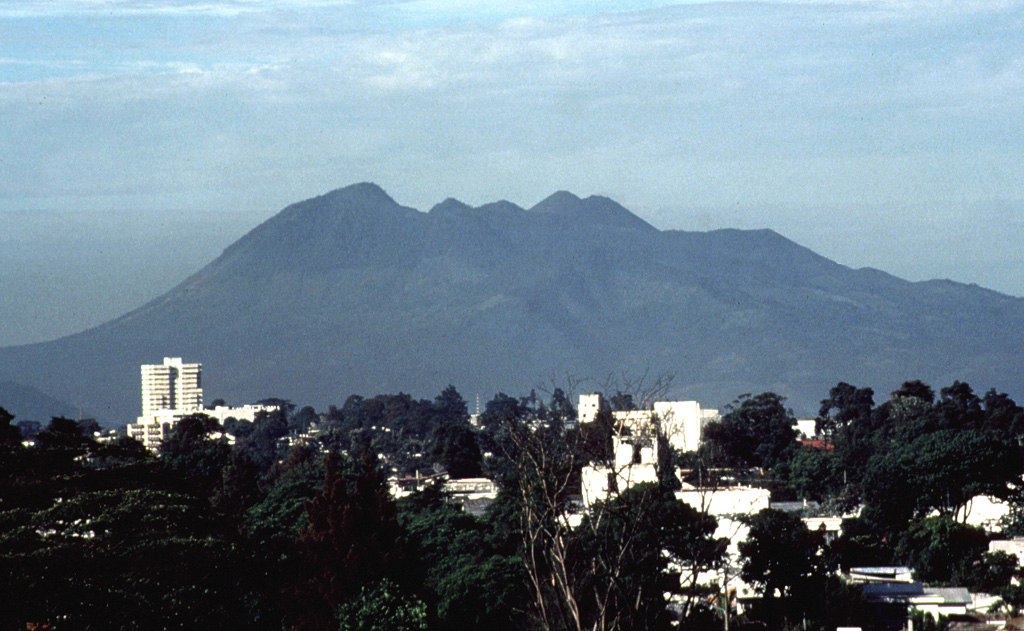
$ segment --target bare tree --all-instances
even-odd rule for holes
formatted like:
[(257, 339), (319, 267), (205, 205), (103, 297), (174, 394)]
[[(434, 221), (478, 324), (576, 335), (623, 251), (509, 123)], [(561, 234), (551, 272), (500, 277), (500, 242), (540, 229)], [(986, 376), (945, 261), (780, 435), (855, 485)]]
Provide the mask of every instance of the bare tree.
[[(543, 629), (600, 631), (612, 629), (639, 616), (664, 615), (664, 581), (641, 583), (630, 572), (664, 570), (667, 551), (681, 562), (702, 567), (717, 561), (720, 546), (710, 538), (715, 522), (701, 521), (696, 513), (654, 484), (614, 492), (604, 501), (593, 503), (583, 515), (579, 513), (580, 473), (587, 460), (582, 432), (579, 428), (568, 431), (545, 422), (546, 410), (531, 410), (522, 417), (501, 419), (503, 451), (516, 472), (511, 488), (518, 509), (523, 558), (538, 618)], [(666, 391), (671, 378), (643, 376), (636, 379), (621, 378), (612, 383), (616, 393), (622, 394), (627, 385), (647, 405)], [(657, 424), (646, 423), (631, 427), (628, 422), (611, 425), (614, 438), (638, 440), (656, 436)], [(674, 520), (679, 529), (675, 544), (661, 541)], [(639, 611), (645, 605), (661, 602), (661, 611)]]

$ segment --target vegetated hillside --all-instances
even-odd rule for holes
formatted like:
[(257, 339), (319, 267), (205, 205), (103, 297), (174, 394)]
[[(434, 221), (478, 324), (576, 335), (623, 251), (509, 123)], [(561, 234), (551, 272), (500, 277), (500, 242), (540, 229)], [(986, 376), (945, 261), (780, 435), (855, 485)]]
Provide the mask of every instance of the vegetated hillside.
[(528, 211), (504, 201), (473, 208), (449, 198), (426, 213), (400, 206), (375, 184), (358, 184), (289, 206), (226, 249), (220, 257), (159, 299), (100, 327), (52, 342), (0, 349), (0, 379), (18, 381), (79, 405), (105, 422), (126, 422), (139, 413), (139, 366), (172, 355), (203, 363), (205, 395), (238, 404), (271, 395), (322, 408), (354, 393), (405, 392), (432, 397), (451, 382), (467, 397), (488, 398), (499, 390), (518, 395), (541, 383), (569, 375), (594, 379), (593, 389), (609, 374), (674, 373), (674, 397), (695, 398), (707, 406), (723, 406), (741, 393), (771, 390), (785, 395), (798, 413), (810, 413), (839, 380), (874, 388), (883, 396), (907, 379), (920, 378), (939, 388), (959, 378), (980, 390), (994, 387), (1020, 399), (1024, 392), (1024, 301), (973, 286), (944, 281), (911, 283), (872, 269), (855, 270), (836, 264), (768, 230), (695, 233), (657, 230), (610, 199), (558, 192)]

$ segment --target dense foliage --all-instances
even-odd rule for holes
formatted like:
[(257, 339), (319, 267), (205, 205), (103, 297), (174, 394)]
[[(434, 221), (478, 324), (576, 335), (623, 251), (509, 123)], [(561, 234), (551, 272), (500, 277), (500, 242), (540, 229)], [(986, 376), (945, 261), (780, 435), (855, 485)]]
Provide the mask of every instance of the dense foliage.
[[(840, 383), (823, 399), (817, 425), (824, 442), (800, 444), (784, 399), (773, 393), (740, 397), (707, 432), (699, 453), (675, 454), (664, 436), (656, 437), (658, 481), (625, 488), (585, 509), (578, 503), (583, 467), (611, 463), (612, 436), (622, 432), (610, 409), (633, 409), (638, 398), (616, 391), (593, 423), (576, 428), (573, 404), (564, 392), (518, 398), (498, 394), (472, 426), (463, 397), (451, 386), (430, 401), (404, 395), (354, 396), (323, 413), (274, 399), (280, 410), (250, 422), (230, 420), (222, 427), (201, 413), (182, 419), (156, 455), (126, 437), (98, 443), (92, 424), (57, 417), (44, 427), (20, 423), (0, 407), (0, 629), (145, 629), (224, 628), (317, 630), (354, 629), (616, 629), (721, 628), (723, 612), (731, 612), (730, 628), (832, 628), (860, 620), (864, 610), (861, 594), (837, 578), (836, 570), (861, 565), (908, 564), (922, 581), (960, 585), (1002, 595), (1010, 609), (1024, 607), (1024, 591), (1010, 583), (1018, 571), (1014, 558), (986, 551), (993, 533), (965, 524), (966, 506), (976, 494), (1004, 498), (1015, 508), (1002, 526), (1006, 534), (1024, 533), (1021, 484), (1024, 411), (1005, 395), (991, 391), (981, 398), (959, 381), (937, 393), (921, 382), (908, 382), (877, 406), (871, 390)], [(717, 531), (719, 521), (676, 498), (683, 480), (693, 483), (762, 485), (781, 499), (807, 499), (824, 511), (864, 509), (844, 522), (843, 537), (830, 543), (793, 514), (770, 510), (743, 517), (748, 533), (732, 557)], [(452, 478), (486, 476), (500, 483), (500, 493), (484, 514), (470, 514), (436, 484), (395, 501), (386, 478), (421, 480), (441, 472)], [(738, 618), (716, 577), (740, 576), (760, 594)]]

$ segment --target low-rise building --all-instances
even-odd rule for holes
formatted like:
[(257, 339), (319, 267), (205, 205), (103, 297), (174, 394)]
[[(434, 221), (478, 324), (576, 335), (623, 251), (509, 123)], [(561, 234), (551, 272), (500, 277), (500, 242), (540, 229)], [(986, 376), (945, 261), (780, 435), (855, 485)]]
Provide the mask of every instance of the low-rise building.
[[(614, 420), (624, 425), (633, 434), (652, 434), (656, 430), (668, 440), (672, 447), (682, 452), (695, 451), (699, 447), (704, 427), (710, 422), (721, 418), (717, 409), (703, 409), (697, 401), (661, 401), (653, 403), (650, 409), (643, 410), (611, 411)], [(601, 394), (587, 394), (579, 396), (578, 409), (578, 424), (594, 423), (602, 406)]]

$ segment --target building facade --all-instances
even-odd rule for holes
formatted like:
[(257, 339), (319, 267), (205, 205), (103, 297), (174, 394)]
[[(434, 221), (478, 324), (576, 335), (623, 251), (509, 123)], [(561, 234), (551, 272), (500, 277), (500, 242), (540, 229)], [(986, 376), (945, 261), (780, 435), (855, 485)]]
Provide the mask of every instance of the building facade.
[(138, 440), (151, 450), (156, 450), (179, 419), (189, 414), (203, 412), (202, 367), (199, 363), (185, 364), (181, 358), (164, 357), (162, 364), (147, 364), (141, 366), (141, 386), (142, 414), (134, 424), (128, 424), (127, 431), (129, 436)]
[[(628, 427), (632, 435), (645, 434), (652, 435), (656, 431), (666, 438), (674, 449), (682, 452), (695, 451), (700, 445), (704, 427), (709, 423), (721, 418), (718, 409), (703, 409), (697, 401), (657, 401), (649, 409), (611, 412), (614, 420)], [(578, 424), (594, 423), (602, 405), (601, 394), (585, 394), (579, 396), (578, 407)]]
[(142, 416), (148, 416), (158, 411), (171, 410), (185, 412), (198, 411), (203, 409), (202, 366), (198, 363), (183, 364), (182, 359), (165, 357), (162, 364), (141, 365)]

